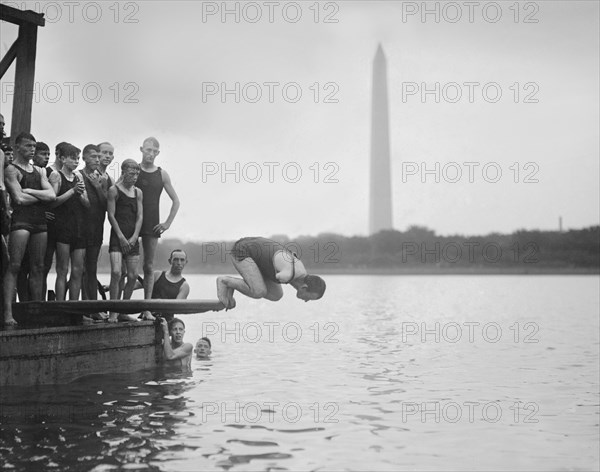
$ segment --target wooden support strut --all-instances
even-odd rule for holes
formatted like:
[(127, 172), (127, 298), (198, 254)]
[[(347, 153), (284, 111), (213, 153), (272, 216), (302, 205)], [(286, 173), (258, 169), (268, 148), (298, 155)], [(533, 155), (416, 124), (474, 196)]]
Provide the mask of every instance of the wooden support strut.
[(0, 62), (0, 78), (2, 78), (16, 57), (17, 53), (18, 38), (11, 46), (5, 55)]
[(34, 87), (37, 34), (37, 28), (46, 24), (43, 15), (30, 11), (24, 11), (2, 4), (0, 8), (0, 20), (19, 25), (18, 37), (0, 63), (0, 77), (4, 75), (16, 57), (15, 88), (12, 114), (11, 137), (16, 137), (20, 132), (31, 132), (31, 117)]

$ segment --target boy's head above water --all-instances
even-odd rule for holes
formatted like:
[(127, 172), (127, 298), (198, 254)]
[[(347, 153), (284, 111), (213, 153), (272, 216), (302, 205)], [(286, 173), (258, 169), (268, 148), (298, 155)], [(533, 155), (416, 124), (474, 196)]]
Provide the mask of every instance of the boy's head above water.
[(211, 353), (211, 342), (208, 337), (203, 337), (197, 341), (194, 351), (197, 359), (205, 359), (209, 357)]

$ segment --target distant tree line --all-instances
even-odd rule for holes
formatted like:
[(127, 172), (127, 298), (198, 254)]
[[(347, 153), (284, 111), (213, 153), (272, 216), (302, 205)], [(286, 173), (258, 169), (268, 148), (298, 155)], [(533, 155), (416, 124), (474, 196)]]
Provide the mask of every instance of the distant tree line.
[[(413, 226), (404, 232), (393, 230), (383, 231), (371, 236), (345, 236), (327, 233), (316, 236), (303, 236), (291, 239), (283, 235), (275, 235), (270, 238), (283, 244), (298, 255), (310, 270), (322, 273), (483, 273), (536, 273), (561, 273), (565, 272), (600, 273), (600, 226), (562, 232), (552, 231), (532, 231), (520, 230), (508, 235), (495, 233), (484, 236), (439, 236), (425, 227)], [(230, 251), (234, 241), (182, 242), (176, 239), (166, 239), (159, 244), (155, 261), (155, 267), (168, 267), (169, 252), (176, 248), (184, 249), (188, 255), (189, 261), (186, 273), (226, 273), (232, 271)], [(102, 269), (108, 270), (108, 261), (104, 257)]]

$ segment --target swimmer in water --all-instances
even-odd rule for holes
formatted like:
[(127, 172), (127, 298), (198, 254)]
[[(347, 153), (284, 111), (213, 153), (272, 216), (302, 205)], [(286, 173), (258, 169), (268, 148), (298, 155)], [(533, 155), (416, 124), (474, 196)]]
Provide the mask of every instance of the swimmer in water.
[(197, 341), (194, 351), (195, 355), (196, 355), (196, 359), (200, 360), (204, 360), (208, 359), (211, 353), (211, 342), (209, 338), (203, 337)]
[(162, 317), (160, 321), (163, 331), (163, 352), (165, 361), (173, 365), (180, 365), (185, 368), (191, 369), (191, 360), (193, 348), (192, 343), (184, 343), (183, 339), (185, 332), (185, 324), (181, 319), (175, 318), (169, 323)]

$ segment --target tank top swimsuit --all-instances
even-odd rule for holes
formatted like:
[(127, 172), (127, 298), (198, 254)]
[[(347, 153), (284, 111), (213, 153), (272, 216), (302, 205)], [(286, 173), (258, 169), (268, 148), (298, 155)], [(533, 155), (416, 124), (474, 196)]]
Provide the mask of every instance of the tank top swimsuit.
[[(19, 205), (12, 201), (13, 211), (11, 221), (11, 230), (19, 229), (21, 224), (31, 225), (39, 227), (42, 231), (46, 231), (45, 209), (43, 203), (39, 202), (32, 205)], [(33, 170), (29, 172), (15, 164), (10, 164), (18, 169), (22, 176), (20, 183), (22, 189), (28, 188), (38, 190), (42, 190), (41, 181), (41, 176), (34, 165)]]
[[(128, 239), (134, 234), (135, 230), (137, 211), (138, 206), (137, 199), (137, 188), (134, 189), (134, 197), (129, 197), (117, 187), (118, 194), (115, 209), (115, 218), (124, 237)], [(110, 247), (120, 247), (119, 240), (117, 235), (111, 228), (110, 243)]]
[[(85, 216), (86, 210), (79, 196), (73, 195), (61, 205), (55, 208), (55, 229), (57, 242), (73, 245), (76, 244), (78, 248), (86, 246), (81, 242), (85, 237)], [(70, 182), (60, 170), (59, 172), (61, 179), (61, 185), (57, 196), (61, 196), (76, 186), (80, 179), (77, 175), (73, 175), (74, 179)]]
[(160, 223), (159, 208), (160, 197), (164, 187), (162, 177), (161, 168), (159, 167), (155, 172), (146, 172), (141, 169), (135, 186), (139, 188), (143, 191), (143, 220), (142, 227), (140, 231), (140, 236), (148, 235), (160, 237), (160, 235), (154, 233), (153, 228)]
[(90, 208), (87, 213), (87, 230), (86, 235), (87, 241), (90, 246), (102, 244), (103, 237), (103, 233), (106, 211), (106, 199), (101, 200), (98, 192), (104, 191), (93, 184), (89, 176), (82, 170), (86, 190), (90, 204)]
[(166, 273), (167, 272), (163, 271), (160, 276), (154, 284), (153, 289), (152, 295), (152, 299), (176, 299), (177, 296), (182, 285), (187, 279), (183, 278), (179, 281), (174, 283), (169, 281), (166, 277)]
[[(186, 279), (184, 278), (175, 283), (171, 282), (167, 280), (165, 271), (163, 271), (160, 276), (154, 284), (152, 295), (151, 299), (176, 299), (177, 296), (182, 285)], [(161, 316), (169, 322), (174, 318), (174, 313), (167, 313), (153, 312), (153, 316)]]
[(275, 241), (260, 237), (247, 237), (239, 240), (235, 243), (231, 252), (238, 262), (246, 258), (251, 258), (257, 265), (264, 279), (280, 284), (290, 282), (280, 282), (276, 277), (276, 271), (273, 264), (273, 256), (279, 251), (283, 251), (288, 254), (292, 261), (292, 276), (290, 281), (295, 277), (295, 259), (296, 255)]

